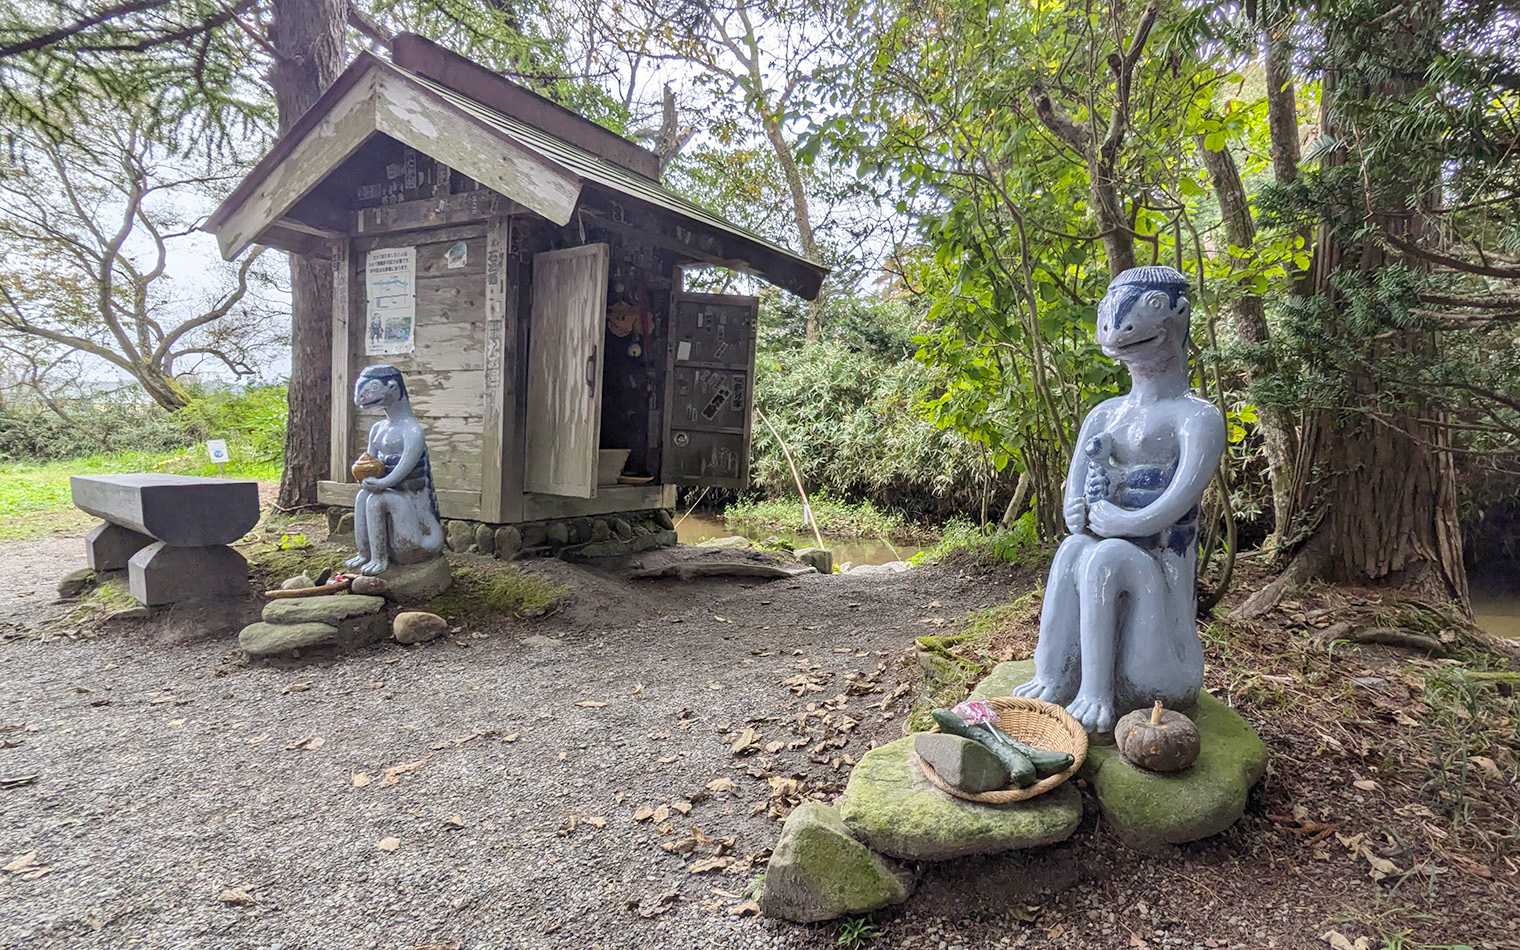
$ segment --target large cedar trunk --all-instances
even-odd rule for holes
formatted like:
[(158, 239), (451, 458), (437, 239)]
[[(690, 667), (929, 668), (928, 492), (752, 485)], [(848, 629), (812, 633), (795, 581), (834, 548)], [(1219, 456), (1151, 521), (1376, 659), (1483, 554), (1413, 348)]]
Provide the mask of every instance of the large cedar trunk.
[[(325, 260), (290, 256), (292, 297), (292, 363), (289, 383), (285, 464), (278, 501), (279, 508), (289, 509), (316, 504), (316, 482), (330, 470), (329, 431), (331, 415), (330, 370), (332, 335), (332, 272)], [(343, 39), (348, 3), (344, 0), (274, 0), (269, 38), (277, 56), (271, 76), (281, 132), (289, 128), (338, 76), (343, 64)]]
[[(1436, 408), (1398, 402), (1374, 369), (1388, 353), (1429, 358), (1439, 344), (1430, 333), (1388, 332), (1366, 342), (1366, 356), (1349, 373), (1354, 407), (1321, 409), (1307, 418), (1300, 461), (1301, 481), (1299, 508), (1320, 517), (1317, 548), (1327, 555), (1323, 572), (1329, 579), (1353, 583), (1377, 582), (1395, 585), (1428, 599), (1466, 602), (1468, 593), (1458, 518), (1455, 470), (1440, 412)], [(1329, 279), (1337, 271), (1354, 270), (1366, 279), (1392, 262), (1382, 246), (1371, 238), (1343, 244), (1328, 225), (1322, 225), (1309, 280), (1339, 319), (1347, 303)], [(1380, 213), (1377, 205), (1365, 218), (1379, 232), (1414, 241), (1429, 226), (1430, 214)], [(1342, 127), (1331, 103), (1336, 102), (1340, 77), (1332, 69), (1322, 77), (1322, 122), (1325, 132), (1336, 135)], [(1353, 94), (1398, 97), (1410, 94), (1415, 80), (1389, 79), (1375, 89), (1352, 87)], [(1413, 48), (1420, 23), (1413, 16), (1393, 42)], [(1335, 149), (1324, 157), (1325, 167), (1345, 162), (1346, 149)], [(1427, 203), (1439, 200), (1439, 189), (1424, 188)]]

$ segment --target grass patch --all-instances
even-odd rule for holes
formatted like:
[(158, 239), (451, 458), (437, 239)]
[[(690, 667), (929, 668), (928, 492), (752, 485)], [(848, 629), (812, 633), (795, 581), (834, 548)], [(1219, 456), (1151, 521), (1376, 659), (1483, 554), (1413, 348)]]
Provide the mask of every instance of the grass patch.
[(448, 590), (426, 603), (424, 609), (450, 619), (487, 616), (506, 616), (525, 617), (542, 615), (555, 605), (571, 588), (567, 585), (557, 584), (540, 575), (504, 564), (487, 568), (472, 567), (454, 570), (454, 584)]
[[(0, 464), (0, 540), (16, 540), (42, 536), (61, 530), (72, 530), (89, 523), (90, 519), (73, 508), (69, 480), (70, 475), (151, 472), (206, 476), (219, 475), (216, 466), (207, 461), (204, 451), (198, 449), (172, 453), (122, 451), (64, 460)], [(227, 467), (228, 478), (271, 480), (280, 478), (281, 467), (277, 462), (232, 462)]]
[(966, 699), (977, 682), (989, 674), (996, 663), (1030, 654), (1034, 645), (1043, 590), (1036, 589), (1008, 603), (970, 612), (948, 634), (917, 637), (918, 662), (925, 675), (925, 682), (909, 718), (910, 728), (916, 731), (926, 730), (934, 725), (930, 713), (933, 709), (950, 707)]
[(1026, 513), (1009, 526), (978, 527), (963, 519), (954, 519), (947, 523), (937, 543), (910, 560), (916, 565), (928, 561), (968, 562), (983, 565), (1001, 562), (1016, 564), (1028, 564), (1041, 557), (1043, 550), (1035, 533), (1032, 513)]
[[(810, 507), (821, 532), (829, 538), (883, 538), (901, 541), (929, 540), (935, 535), (929, 528), (910, 522), (898, 513), (880, 509), (868, 501), (849, 502), (822, 493), (810, 498)], [(734, 502), (723, 511), (724, 522), (738, 529), (752, 532), (781, 531), (799, 535), (810, 535), (812, 530), (804, 521), (802, 500), (793, 496)]]

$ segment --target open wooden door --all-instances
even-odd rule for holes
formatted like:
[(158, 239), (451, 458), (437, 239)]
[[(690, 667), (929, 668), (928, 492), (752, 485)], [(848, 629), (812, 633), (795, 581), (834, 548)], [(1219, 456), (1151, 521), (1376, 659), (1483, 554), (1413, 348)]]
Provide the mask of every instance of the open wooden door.
[(603, 355), (601, 345), (605, 327), (609, 250), (605, 243), (535, 254), (532, 272), (532, 299), (527, 387), (526, 446), (524, 488), (529, 492), (588, 498), (596, 495), (601, 416)]
[(753, 377), (759, 301), (756, 297), (683, 293), (675, 295), (670, 343), (665, 435), (661, 479), (666, 484), (742, 489), (748, 485), (753, 393)]

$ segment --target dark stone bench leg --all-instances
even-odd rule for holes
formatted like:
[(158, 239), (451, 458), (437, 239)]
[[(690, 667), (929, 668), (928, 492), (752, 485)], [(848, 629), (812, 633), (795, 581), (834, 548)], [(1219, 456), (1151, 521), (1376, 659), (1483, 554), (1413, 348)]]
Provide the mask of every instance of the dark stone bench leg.
[(128, 569), (129, 592), (141, 603), (151, 606), (181, 602), (202, 601), (226, 597), (242, 597), (248, 593), (248, 565), (242, 555), (228, 546), (174, 547), (162, 542), (156, 542), (131, 556)]
[(155, 538), (109, 522), (104, 522), (94, 527), (86, 536), (87, 564), (93, 570), (99, 572), (125, 569), (133, 555), (144, 548), (155, 543)]

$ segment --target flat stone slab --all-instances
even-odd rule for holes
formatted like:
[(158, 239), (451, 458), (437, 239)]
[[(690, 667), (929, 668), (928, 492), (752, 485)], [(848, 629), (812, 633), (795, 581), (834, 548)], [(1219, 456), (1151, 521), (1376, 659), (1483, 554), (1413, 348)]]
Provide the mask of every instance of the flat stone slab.
[[(1080, 773), (1092, 785), (1102, 814), (1130, 847), (1148, 852), (1207, 837), (1231, 827), (1243, 814), (1249, 790), (1265, 773), (1266, 746), (1248, 723), (1234, 711), (1206, 692), (1200, 692), (1196, 706), (1189, 714), (1199, 731), (1201, 748), (1198, 760), (1189, 768), (1175, 773), (1153, 773), (1128, 764), (1113, 744), (1092, 744)], [(1034, 676), (1034, 660), (1002, 662), (971, 692), (976, 700), (1005, 695)]]
[(452, 569), (446, 557), (438, 556), (417, 564), (393, 565), (377, 577), (385, 582), (385, 596), (389, 599), (401, 603), (419, 603), (430, 599), (442, 593), (452, 584)]
[(240, 539), (257, 524), (260, 515), (257, 482), (152, 473), (70, 476), (73, 505), (100, 518), (177, 547), (200, 547), (229, 544)]
[(1031, 800), (1005, 805), (985, 805), (956, 798), (934, 787), (922, 774), (913, 752), (913, 737), (908, 736), (867, 752), (852, 772), (847, 787), (837, 803), (843, 821), (855, 837), (878, 852), (906, 860), (939, 860), (1037, 847), (1063, 841), (1079, 826), (1082, 812), (1081, 795), (1070, 781)]
[(760, 907), (766, 915), (804, 924), (860, 914), (905, 901), (912, 880), (852, 837), (835, 808), (816, 802), (804, 802), (789, 815), (767, 867)]
[(311, 622), (296, 624), (273, 624), (265, 622), (258, 622), (245, 627), (239, 634), (239, 647), (252, 656), (266, 656), (282, 654), (295, 650), (324, 646), (337, 645), (341, 633), (335, 625)]
[(1103, 816), (1126, 843), (1137, 850), (1153, 852), (1167, 846), (1198, 840), (1230, 828), (1244, 813), (1249, 790), (1264, 774), (1267, 757), (1265, 744), (1243, 717), (1206, 692), (1201, 692), (1192, 717), (1200, 734), (1201, 754), (1191, 767), (1174, 773), (1154, 773), (1129, 764), (1114, 746), (1092, 746), (1080, 774), (1092, 784)]
[(340, 622), (349, 618), (377, 613), (384, 609), (386, 601), (383, 597), (352, 594), (329, 595), (271, 600), (262, 610), (262, 620), (274, 624), (296, 624), (314, 622), (338, 626)]

